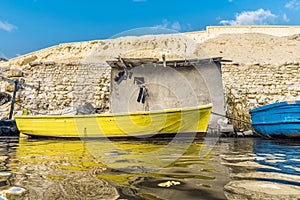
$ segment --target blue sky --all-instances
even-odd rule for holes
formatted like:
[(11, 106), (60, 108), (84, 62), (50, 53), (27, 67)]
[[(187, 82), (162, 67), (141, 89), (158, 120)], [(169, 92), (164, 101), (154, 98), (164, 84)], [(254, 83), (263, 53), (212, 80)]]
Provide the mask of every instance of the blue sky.
[(300, 19), (300, 0), (200, 0), (116, 0), (107, 1), (95, 0), (1, 0), (0, 7), (0, 57), (7, 59), (61, 43), (70, 42), (103, 39), (109, 38), (118, 33), (135, 28), (150, 27), (159, 27), (172, 29), (181, 32), (204, 30), (207, 25), (260, 25), (264, 24), (275, 25), (299, 25)]

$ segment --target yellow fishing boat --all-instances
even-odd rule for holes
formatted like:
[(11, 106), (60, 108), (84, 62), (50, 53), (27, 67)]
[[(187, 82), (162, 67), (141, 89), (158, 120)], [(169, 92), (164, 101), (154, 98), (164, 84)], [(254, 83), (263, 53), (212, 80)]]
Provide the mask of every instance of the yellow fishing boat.
[(24, 134), (33, 137), (50, 137), (73, 138), (89, 138), (122, 137), (155, 136), (159, 134), (170, 134), (179, 133), (183, 134), (192, 133), (205, 133), (207, 129), (210, 118), (210, 114), (212, 109), (212, 104), (188, 108), (180, 108), (155, 111), (147, 111), (127, 113), (113, 114), (76, 115), (72, 116), (30, 116), (26, 115), (20, 116), (14, 116), (19, 131)]

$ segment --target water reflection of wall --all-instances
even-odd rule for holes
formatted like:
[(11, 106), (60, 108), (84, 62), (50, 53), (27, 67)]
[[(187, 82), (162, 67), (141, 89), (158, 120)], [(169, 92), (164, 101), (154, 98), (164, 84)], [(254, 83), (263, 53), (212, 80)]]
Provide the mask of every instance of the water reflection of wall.
[[(99, 141), (45, 140), (30, 140), (21, 138), (9, 168), (12, 173), (9, 185), (26, 189), (18, 198), (37, 199), (51, 199), (55, 198), (70, 199), (114, 199), (119, 197), (129, 199), (143, 197), (162, 197), (168, 199), (173, 199), (176, 197), (182, 197), (182, 199), (197, 199), (206, 197), (210, 199), (224, 199), (222, 188), (227, 181), (228, 177), (218, 159), (215, 159), (214, 151), (204, 155), (199, 155), (199, 150), (207, 152), (206, 145), (201, 141), (191, 143), (181, 156), (176, 155), (177, 149), (184, 148), (183, 141), (178, 141), (170, 150), (165, 149), (171, 142), (166, 140), (158, 141)], [(168, 188), (159, 186), (169, 182), (167, 181), (173, 181), (177, 185), (172, 185)], [(169, 165), (160, 165), (165, 164), (166, 160), (172, 160)], [(217, 148), (216, 151), (222, 151)]]
[(9, 168), (9, 164), (14, 161), (12, 159), (14, 158), (16, 151), (16, 147), (18, 144), (18, 138), (0, 138), (0, 172), (4, 172), (8, 170)]
[(248, 153), (252, 153), (253, 151), (254, 140), (245, 138), (237, 138), (235, 139), (231, 139), (227, 141), (223, 141), (229, 143), (229, 147), (228, 152), (239, 154)]

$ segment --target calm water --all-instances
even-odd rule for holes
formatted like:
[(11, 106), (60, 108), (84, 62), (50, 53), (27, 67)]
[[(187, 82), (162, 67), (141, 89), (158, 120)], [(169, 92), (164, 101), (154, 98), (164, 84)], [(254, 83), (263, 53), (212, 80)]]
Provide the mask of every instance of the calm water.
[[(0, 141), (0, 199), (134, 199), (211, 199), (242, 198), (239, 193), (252, 195), (251, 191), (261, 192), (267, 189), (272, 192), (283, 189), (292, 197), (300, 197), (300, 140), (293, 142), (289, 140), (271, 140), (235, 138), (226, 139), (208, 138), (204, 140), (194, 141), (157, 139), (150, 141), (121, 141), (99, 140), (95, 141), (67, 140), (36, 140), (23, 138), (17, 139), (2, 139)], [(247, 185), (246, 190), (243, 184)]]

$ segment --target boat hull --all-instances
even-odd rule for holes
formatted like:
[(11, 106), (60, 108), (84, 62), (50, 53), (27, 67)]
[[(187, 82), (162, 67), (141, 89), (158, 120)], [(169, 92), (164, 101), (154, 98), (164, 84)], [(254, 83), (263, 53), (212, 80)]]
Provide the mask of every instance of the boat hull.
[(23, 134), (35, 137), (51, 137), (74, 138), (87, 138), (122, 137), (153, 136), (159, 134), (190, 133), (195, 133), (206, 132), (212, 107), (211, 105), (205, 105), (192, 108), (185, 108), (146, 112), (140, 112), (121, 114), (107, 114), (87, 115), (65, 116), (14, 116), (19, 130)]
[(287, 137), (300, 137), (300, 101), (295, 101), (291, 102), (281, 102), (268, 105), (257, 108), (250, 111), (250, 113), (252, 120), (252, 126), (257, 133), (274, 137), (282, 136)]

